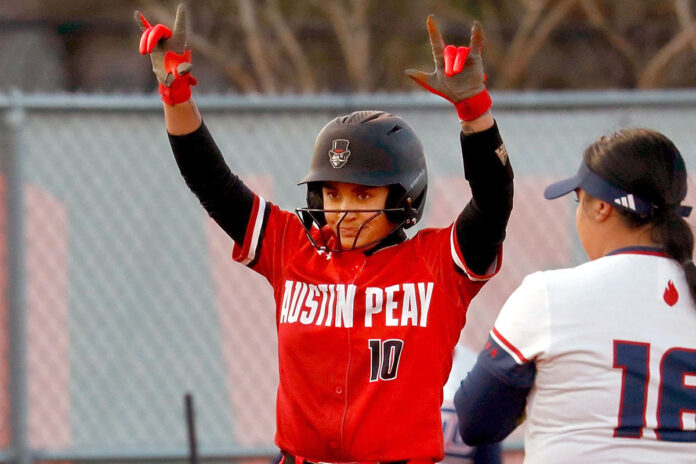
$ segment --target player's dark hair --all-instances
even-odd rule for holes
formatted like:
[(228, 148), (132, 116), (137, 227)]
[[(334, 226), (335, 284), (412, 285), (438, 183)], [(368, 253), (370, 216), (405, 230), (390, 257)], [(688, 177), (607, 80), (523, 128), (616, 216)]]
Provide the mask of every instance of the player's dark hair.
[(666, 255), (680, 263), (683, 267), (693, 300), (696, 301), (696, 267), (693, 261), (694, 235), (689, 225), (680, 214), (680, 206), (687, 193), (687, 175), (685, 163), (679, 151), (672, 141), (662, 134), (654, 130), (641, 128), (637, 129), (624, 129), (602, 137), (584, 151), (584, 161), (593, 172), (613, 184), (654, 204), (653, 214), (642, 216), (621, 208), (615, 209), (623, 216), (630, 227), (639, 227), (650, 223), (654, 224), (655, 240), (664, 247)]

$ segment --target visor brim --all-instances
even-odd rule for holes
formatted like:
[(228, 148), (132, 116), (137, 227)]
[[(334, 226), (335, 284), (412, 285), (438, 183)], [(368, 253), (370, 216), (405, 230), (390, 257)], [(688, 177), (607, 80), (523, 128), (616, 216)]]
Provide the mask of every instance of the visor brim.
[(547, 199), (553, 199), (558, 198), (572, 192), (580, 187), (581, 180), (579, 175), (575, 175), (575, 176), (555, 182), (547, 187), (544, 192), (544, 197)]

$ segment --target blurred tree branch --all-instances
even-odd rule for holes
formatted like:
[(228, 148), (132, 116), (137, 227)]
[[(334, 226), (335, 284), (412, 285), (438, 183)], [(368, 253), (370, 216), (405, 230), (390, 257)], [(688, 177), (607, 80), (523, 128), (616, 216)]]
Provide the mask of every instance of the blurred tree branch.
[(278, 0), (268, 0), (266, 4), (266, 15), (270, 22), (281, 45), (285, 50), (291, 61), (297, 74), (299, 80), (298, 84), (302, 92), (311, 93), (317, 91), (316, 80), (310, 62), (303, 50), (292, 29), (288, 24), (280, 8)]
[(625, 39), (611, 30), (608, 21), (594, 0), (581, 0), (581, 6), (592, 25), (605, 35), (607, 39), (621, 55), (631, 68), (633, 76), (635, 76), (639, 68), (637, 50)]
[(690, 45), (696, 38), (696, 21), (693, 21), (688, 28), (682, 30), (653, 57), (644, 68), (638, 80), (638, 88), (653, 88), (658, 87), (661, 80), (664, 76), (664, 71), (674, 57)]
[[(682, 30), (687, 30), (691, 25), (692, 20), (691, 13), (690, 0), (675, 0), (675, 10)], [(691, 42), (691, 46), (694, 51), (696, 51), (696, 38), (693, 38)]]
[(503, 88), (509, 88), (515, 86), (523, 73), (527, 71), (530, 61), (547, 41), (554, 28), (561, 22), (578, 0), (560, 0), (542, 17), (548, 0), (521, 0), (527, 9), (504, 60), (505, 66), (501, 71), (501, 78), (498, 83)]
[[(428, 13), (434, 13), (443, 24), (447, 36), (457, 45), (464, 45), (469, 32), (460, 26), (469, 26), (473, 19), (481, 19), (486, 36), (485, 64), (494, 88), (516, 88), (548, 86), (594, 87), (614, 82), (617, 86), (646, 88), (664, 85), (670, 75), (682, 84), (696, 86), (696, 79), (688, 73), (674, 73), (670, 65), (694, 59), (696, 36), (691, 1), (572, 0), (422, 0), (405, 8), (402, 0), (200, 0), (189, 4), (195, 15), (189, 41), (196, 54), (216, 66), (232, 87), (241, 92), (315, 92), (319, 89), (358, 91), (413, 89), (401, 73), (404, 68), (425, 64), (422, 22)], [(145, 13), (154, 21), (171, 25), (178, 0), (142, 0)]]
[(365, 91), (370, 90), (371, 77), (369, 68), (370, 58), (370, 30), (367, 15), (368, 0), (309, 0), (309, 2), (323, 12), (331, 24), (346, 62), (348, 75), (356, 91)]
[(253, 0), (237, 0), (237, 4), (239, 12), (239, 18), (245, 37), (246, 48), (256, 74), (261, 85), (261, 90), (265, 93), (276, 93), (277, 90), (274, 76), (267, 58), (267, 53), (259, 33), (260, 28), (256, 16), (255, 8)]

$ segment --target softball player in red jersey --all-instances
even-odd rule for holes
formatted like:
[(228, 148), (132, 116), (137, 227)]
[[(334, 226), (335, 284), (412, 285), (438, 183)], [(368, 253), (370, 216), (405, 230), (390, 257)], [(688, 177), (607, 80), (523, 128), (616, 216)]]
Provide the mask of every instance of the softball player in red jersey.
[(208, 212), (235, 241), (233, 258), (266, 277), (273, 288), (276, 302), (276, 318), (279, 346), (279, 376), (276, 441), (287, 461), (346, 462), (440, 461), (444, 456), (440, 411), (443, 391), (469, 302), (500, 267), (505, 229), (512, 205), (512, 172), (505, 149), (489, 109), (492, 104), (484, 85), (481, 56), (482, 32), (477, 23), (472, 30), (471, 47), (445, 47), (431, 17), (427, 20), (435, 62), (435, 72), (406, 71), (417, 83), (453, 102), (462, 123), (461, 141), (466, 175), (474, 196), (449, 228), (422, 230), (408, 240), (404, 230), (421, 220), (427, 188), (427, 172), (421, 143), (404, 119), (379, 111), (360, 111), (331, 120), (318, 135), (309, 173), (301, 182), (307, 186), (307, 205), (294, 213), (284, 211), (250, 191), (227, 167), (191, 99), (191, 51), (186, 49), (186, 9), (180, 6), (173, 32), (162, 25), (151, 26), (138, 11), (135, 16), (143, 30), (140, 53), (150, 54), (163, 99), (166, 124), (175, 158), (188, 185), (198, 196)]
[(674, 144), (662, 134), (646, 129), (625, 129), (599, 139), (587, 149), (577, 175), (547, 187), (546, 198), (555, 198), (574, 191), (579, 196), (576, 217), (577, 233), (590, 261), (574, 268), (540, 272), (528, 276), (503, 306), (477, 363), (454, 397), (464, 441), (473, 444), (500, 440), (516, 426), (526, 407), (525, 463), (696, 463), (696, 267), (693, 261), (694, 234), (683, 217), (689, 215), (691, 208), (681, 205), (687, 190), (687, 174), (684, 161)]

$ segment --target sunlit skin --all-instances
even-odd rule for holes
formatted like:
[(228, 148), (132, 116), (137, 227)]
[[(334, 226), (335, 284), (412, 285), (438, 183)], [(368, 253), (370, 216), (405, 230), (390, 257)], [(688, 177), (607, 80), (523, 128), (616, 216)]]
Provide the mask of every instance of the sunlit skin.
[(581, 189), (575, 191), (578, 204), (576, 211), (576, 228), (581, 243), (590, 260), (594, 260), (620, 248), (640, 246), (659, 247), (660, 243), (654, 236), (654, 226), (650, 224), (635, 228), (629, 226), (624, 218), (610, 203), (591, 196)]
[[(322, 188), (324, 208), (326, 210), (340, 210), (363, 209), (372, 210), (384, 208), (389, 191), (389, 186), (372, 187), (363, 185), (341, 182), (325, 182)], [(376, 212), (367, 212), (363, 213), (345, 213), (345, 217), (340, 223), (340, 231), (341, 245), (343, 249), (360, 248), (374, 241), (374, 243), (364, 249), (373, 247), (393, 230), (396, 224), (389, 220), (383, 212), (369, 220)], [(344, 213), (325, 213), (327, 224), (338, 236), (337, 226)], [(358, 231), (364, 223), (362, 230)]]

